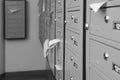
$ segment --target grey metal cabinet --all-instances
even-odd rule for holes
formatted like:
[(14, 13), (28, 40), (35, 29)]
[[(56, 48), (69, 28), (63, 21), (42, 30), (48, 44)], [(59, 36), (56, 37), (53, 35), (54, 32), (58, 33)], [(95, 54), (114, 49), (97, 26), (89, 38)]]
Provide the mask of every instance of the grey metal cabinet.
[(100, 1), (101, 0), (95, 1), (97, 0), (88, 0), (87, 7), (87, 20), (88, 24), (86, 24), (86, 80), (118, 80), (120, 79), (120, 75), (119, 71), (120, 67), (119, 61), (120, 63), (119, 55), (120, 47), (119, 40), (120, 42), (119, 33), (119, 17), (120, 1), (118, 0), (114, 0), (105, 2), (105, 5), (100, 8), (97, 12), (94, 12), (93, 9), (92, 9), (88, 6), (93, 3), (95, 4), (100, 3), (104, 3), (104, 0)]
[[(47, 17), (46, 20), (48, 20), (46, 23), (46, 24), (48, 24), (47, 26), (47, 29), (48, 29), (48, 38), (49, 40), (52, 40), (56, 38), (56, 31), (55, 30), (56, 30), (55, 17), (56, 17), (56, 13), (55, 13), (55, 4), (56, 4), (55, 2), (56, 2), (55, 0), (46, 0), (47, 1), (47, 7), (49, 8), (47, 10), (49, 11), (49, 21)], [(56, 52), (55, 52), (55, 48), (50, 49), (50, 52), (48, 56), (49, 66), (50, 66), (50, 68), (55, 76), (55, 54)], [(49, 23), (49, 24), (48, 23)]]
[(64, 80), (64, 50), (63, 52), (64, 48), (64, 0), (56, 0), (56, 38), (61, 40), (61, 41), (58, 45), (57, 43), (56, 50), (56, 65), (57, 66), (61, 67), (61, 70), (58, 70), (57, 67), (56, 68), (56, 80)]
[(81, 67), (82, 67), (80, 63), (81, 63), (81, 61), (77, 55), (69, 49), (66, 47), (66, 51), (65, 49), (66, 53), (66, 55), (65, 68), (66, 72), (65, 70), (65, 80), (71, 80), (69, 79), (73, 78), (73, 80), (81, 80), (82, 79), (82, 75), (80, 74), (82, 74), (82, 70)]
[[(66, 11), (65, 13), (66, 17), (66, 21), (65, 22), (66, 24), (65, 29), (66, 27), (65, 34), (65, 66), (66, 64), (65, 69), (65, 79), (68, 80), (83, 80), (83, 0), (66, 0), (66, 7), (65, 11)], [(68, 67), (71, 67), (71, 69), (68, 69)]]
[(8, 39), (20, 39), (24, 38), (22, 39), (26, 38), (26, 18), (25, 11), (26, 13), (25, 9), (26, 11), (26, 5), (25, 7), (26, 1), (24, 0), (19, 0), (15, 1), (9, 0), (5, 0), (5, 38)]

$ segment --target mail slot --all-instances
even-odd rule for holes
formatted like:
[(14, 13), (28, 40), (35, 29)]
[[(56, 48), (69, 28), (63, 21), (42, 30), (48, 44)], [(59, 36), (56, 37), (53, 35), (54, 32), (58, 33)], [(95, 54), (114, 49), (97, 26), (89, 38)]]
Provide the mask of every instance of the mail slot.
[[(120, 14), (119, 16), (120, 12), (120, 8), (119, 6), (116, 6), (108, 8), (103, 8), (101, 9), (97, 12), (95, 13), (92, 9), (91, 12), (91, 17), (90, 21), (91, 19), (90, 29), (90, 33), (97, 36), (107, 39), (117, 42), (120, 42), (119, 33), (120, 35)], [(119, 1), (117, 0), (116, 0), (114, 1)], [(120, 4), (120, 1), (119, 2)]]
[[(66, 60), (65, 63), (66, 63), (66, 65), (68, 65), (69, 66), (69, 68), (72, 68), (70, 69), (70, 72), (74, 72), (76, 76), (77, 75), (78, 77), (79, 77), (79, 79), (82, 79), (82, 57), (79, 57), (72, 51), (66, 47), (66, 51), (65, 52), (66, 52), (66, 56), (65, 59)], [(67, 66), (65, 67), (68, 68)], [(66, 69), (66, 70), (68, 70)], [(79, 75), (79, 76), (78, 76)]]
[(98, 71), (99, 71), (103, 74), (110, 79), (115, 80), (113, 79), (118, 80), (120, 79), (120, 62), (119, 64), (120, 60), (120, 56), (119, 52), (120, 54), (120, 49), (114, 46), (111, 45), (113, 44), (109, 44), (95, 40), (94, 39), (90, 39), (90, 59), (89, 57), (90, 61), (90, 64), (96, 68), (97, 70)]

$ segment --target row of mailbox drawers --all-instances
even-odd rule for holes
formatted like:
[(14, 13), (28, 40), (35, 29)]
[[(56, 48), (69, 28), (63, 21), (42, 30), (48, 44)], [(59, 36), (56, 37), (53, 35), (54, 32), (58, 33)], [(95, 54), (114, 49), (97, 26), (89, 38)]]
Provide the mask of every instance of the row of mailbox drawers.
[[(82, 78), (82, 57), (79, 57), (72, 52), (71, 50), (66, 47), (65, 54), (65, 69), (66, 71), (64, 72), (69, 73), (65, 75), (67, 75), (71, 73), (72, 72), (76, 73), (74, 75), (78, 76), (79, 79), (78, 80)], [(70, 77), (70, 76), (69, 75), (69, 77)]]
[(49, 52), (48, 59), (50, 67), (54, 75), (54, 59), (55, 55), (54, 57), (55, 53), (54, 55), (55, 51), (53, 47)]
[(79, 7), (83, 7), (83, 0), (66, 0), (66, 5), (67, 9), (72, 8)]
[(63, 66), (63, 43), (58, 43), (58, 45), (56, 47), (56, 64), (61, 64), (59, 65)]
[(120, 54), (120, 49), (113, 46), (112, 48), (112, 46), (108, 46), (108, 44), (100, 42), (99, 42), (96, 40), (90, 39), (90, 51), (89, 58), (90, 56), (89, 60), (90, 58), (90, 64), (92, 64), (94, 66), (103, 73), (109, 78), (112, 80), (119, 80), (120, 78), (120, 62), (119, 64), (120, 60), (120, 57), (119, 52)]
[(64, 0), (57, 0), (56, 3), (56, 12), (63, 11), (64, 7)]
[(59, 43), (56, 48), (56, 64), (60, 66), (62, 69), (62, 70), (57, 70), (56, 68), (56, 80), (63, 80), (63, 45), (62, 43)]
[(56, 38), (63, 40), (63, 27), (58, 27), (57, 25), (56, 30)]
[(66, 22), (67, 20), (66, 27), (69, 28), (70, 28), (77, 32), (79, 32), (80, 29), (81, 31), (83, 24), (83, 15), (82, 10), (81, 12), (78, 8), (78, 11), (71, 11), (73, 12), (67, 11), (66, 16)]
[(63, 80), (63, 70), (56, 70), (56, 80)]
[(112, 8), (108, 8), (99, 10), (97, 13), (94, 13), (91, 9), (91, 17), (90, 21), (91, 19), (90, 23), (91, 21), (90, 28), (90, 33), (94, 34), (99, 36), (113, 41), (120, 42), (119, 33), (120, 35), (120, 14), (119, 16), (120, 12), (120, 7), (114, 7)]
[(81, 31), (81, 34), (77, 33), (77, 34), (71, 30), (69, 29), (70, 30), (66, 29), (66, 38), (65, 45), (69, 47), (69, 49), (73, 50), (77, 55), (81, 57), (82, 50), (83, 48), (82, 49), (83, 41), (83, 33)]

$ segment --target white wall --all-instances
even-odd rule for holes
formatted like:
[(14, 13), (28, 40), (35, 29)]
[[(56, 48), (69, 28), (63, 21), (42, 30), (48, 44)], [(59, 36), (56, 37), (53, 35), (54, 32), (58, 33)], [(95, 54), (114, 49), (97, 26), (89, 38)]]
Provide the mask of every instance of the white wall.
[(28, 10), (29, 16), (28, 15), (29, 19), (29, 23), (28, 28), (29, 28), (28, 32), (29, 35), (27, 40), (17, 40), (19, 41), (15, 40), (11, 41), (7, 40), (5, 41), (6, 45), (4, 46), (6, 46), (5, 55), (6, 59), (5, 57), (5, 71), (8, 72), (24, 71), (35, 70), (42, 70), (46, 69), (46, 62), (44, 58), (43, 59), (43, 54), (41, 45), (39, 39), (39, 19), (38, 15), (39, 17), (38, 7), (37, 5), (39, 0), (28, 0), (29, 8), (28, 7), (29, 12)]

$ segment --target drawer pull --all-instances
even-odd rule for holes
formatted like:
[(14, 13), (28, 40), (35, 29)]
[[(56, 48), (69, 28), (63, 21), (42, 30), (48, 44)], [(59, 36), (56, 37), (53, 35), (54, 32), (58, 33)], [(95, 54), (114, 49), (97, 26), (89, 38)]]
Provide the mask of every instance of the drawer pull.
[(109, 57), (109, 54), (105, 52), (104, 55), (104, 59), (107, 61)]

